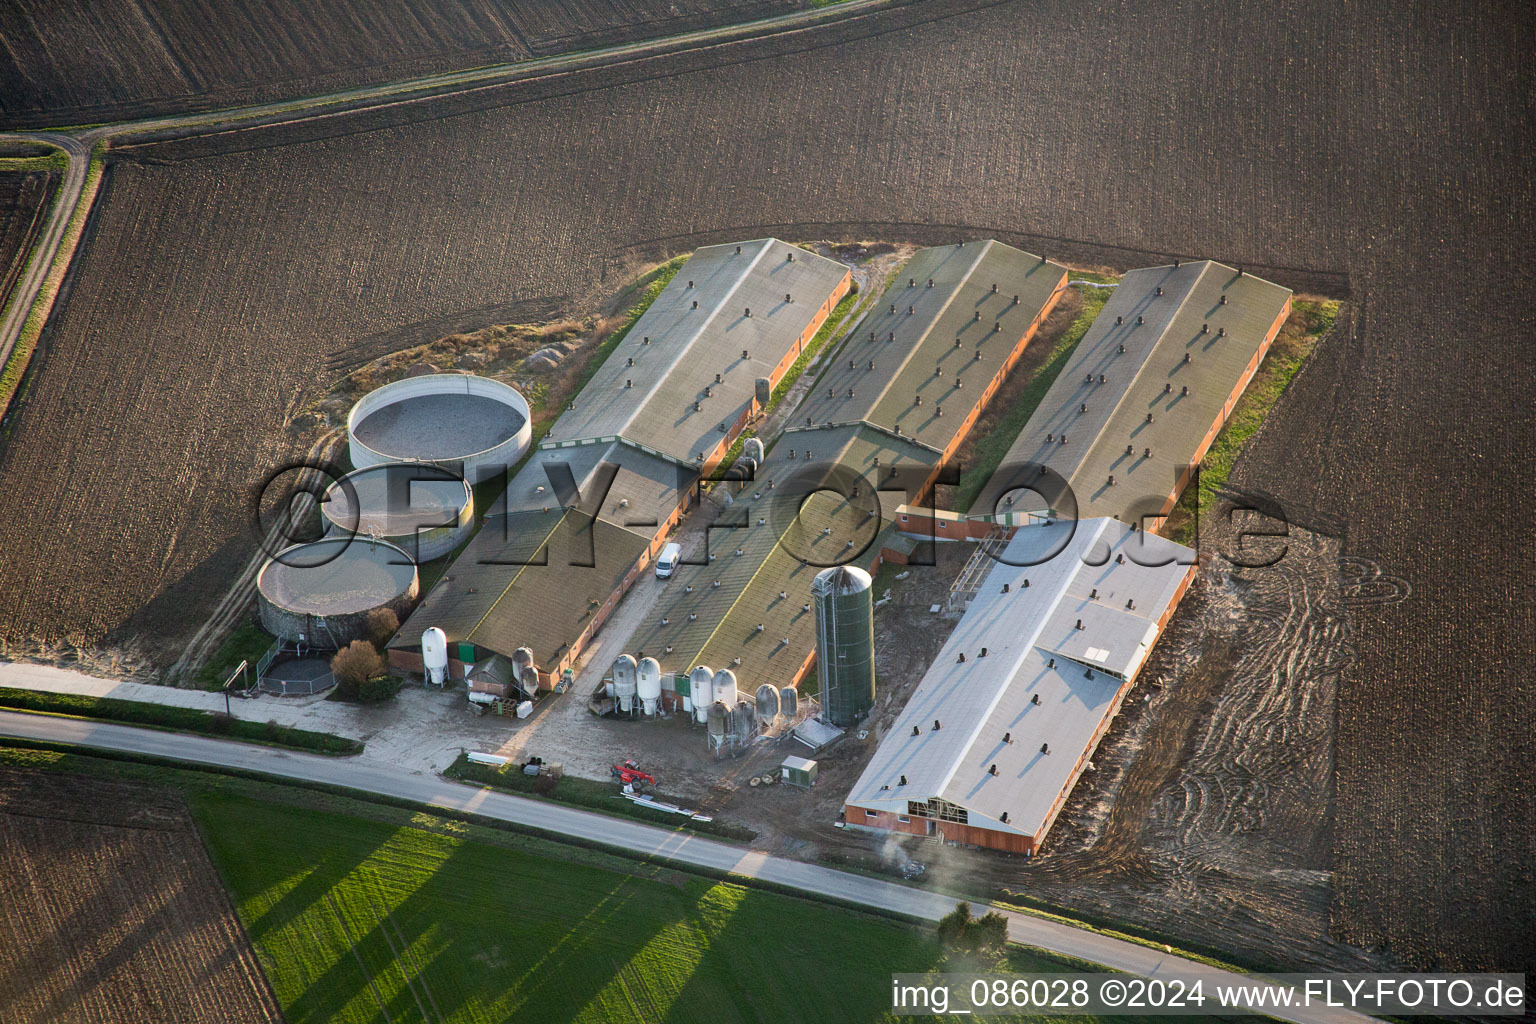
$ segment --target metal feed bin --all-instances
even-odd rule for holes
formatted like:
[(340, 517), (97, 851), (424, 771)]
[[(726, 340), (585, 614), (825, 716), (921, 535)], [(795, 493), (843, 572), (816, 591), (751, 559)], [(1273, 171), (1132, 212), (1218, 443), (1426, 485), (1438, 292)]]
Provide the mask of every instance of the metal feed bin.
[(785, 783), (805, 788), (811, 787), (814, 783), (818, 774), (818, 761), (793, 756), (789, 756), (784, 759), (781, 766), (782, 776)]
[(873, 705), (875, 693), (872, 580), (868, 573), (856, 567), (840, 566), (823, 570), (811, 583), (817, 637), (816, 652), (823, 716), (831, 724), (845, 728), (853, 726), (866, 715)]

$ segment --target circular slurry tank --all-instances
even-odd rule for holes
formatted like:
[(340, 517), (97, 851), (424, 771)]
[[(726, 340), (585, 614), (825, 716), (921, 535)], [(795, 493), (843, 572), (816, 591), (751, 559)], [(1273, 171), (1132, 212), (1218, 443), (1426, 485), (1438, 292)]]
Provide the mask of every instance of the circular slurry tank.
[(258, 610), (262, 626), (271, 634), (287, 641), (303, 641), (316, 648), (339, 648), (368, 635), (367, 615), (378, 608), (389, 608), (402, 619), (420, 591), (415, 564), (403, 550), (391, 544), (358, 538), (337, 537), (291, 546), (267, 561), (257, 576)]
[(417, 564), (445, 556), (466, 539), (473, 524), (473, 492), (467, 481), (451, 472), (432, 465), (416, 463), (387, 463), (355, 471), (328, 488), (322, 506), (329, 534), (387, 541), (407, 552)]
[(530, 410), (525, 399), (517, 390), (494, 379), (465, 374), (430, 374), (396, 381), (372, 391), (354, 406), (348, 418), (349, 453), (354, 467), (361, 469), (387, 462), (429, 462), (457, 472), (474, 485), (492, 479), (519, 461), (531, 442)]

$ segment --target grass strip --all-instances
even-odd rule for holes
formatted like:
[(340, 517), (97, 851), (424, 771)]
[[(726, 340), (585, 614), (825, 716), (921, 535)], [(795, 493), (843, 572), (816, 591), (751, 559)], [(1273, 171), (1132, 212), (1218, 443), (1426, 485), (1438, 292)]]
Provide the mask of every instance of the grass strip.
[[(4, 415), (19, 390), (32, 354), (44, 328), (82, 235), (100, 185), (105, 164), (102, 155), (102, 147), (98, 146), (91, 159), (80, 196), (55, 253), (52, 265), (39, 290), (7, 360), (0, 372), (0, 416)], [(62, 201), (62, 193), (54, 202)]]
[(1290, 317), (1200, 464), (1198, 486), (1186, 488), (1170, 516), (1168, 535), (1177, 542), (1191, 547), (1196, 543), (1198, 522), (1212, 514), (1239, 457), (1321, 339), (1332, 329), (1341, 303), (1334, 300), (1294, 300)]
[[(1082, 307), (1072, 323), (1057, 340), (1049, 355), (995, 429), (976, 439), (972, 458), (962, 472), (954, 496), (952, 511), (963, 513), (968, 511), (996, 470), (1107, 301), (1113, 290), (1104, 288), (1080, 288)], [(1113, 284), (1118, 278), (1099, 274), (1071, 273), (1069, 279)]]
[(1093, 967), (1016, 945), (994, 962), (944, 953), (928, 925), (712, 871), (687, 870), (400, 802), (371, 801), (244, 775), (8, 743), (0, 749), (0, 765), (141, 781), (182, 791), (289, 1022), (378, 1020), (381, 999), (399, 1020), (422, 1000), (444, 1024), (486, 1020), (740, 1022), (794, 1020), (878, 1021), (888, 1019), (892, 972), (983, 971), (1071, 973)]
[[(638, 805), (620, 795), (617, 782), (601, 782), (574, 776), (552, 777), (524, 775), (520, 765), (514, 764), (500, 767), (478, 764), (469, 760), (467, 754), (463, 754), (443, 772), (445, 777), (527, 797), (540, 798), (633, 819), (668, 828), (698, 832), (733, 841), (749, 841), (757, 836), (753, 830), (719, 821), (704, 822)], [(685, 802), (659, 794), (651, 794), (660, 800), (685, 806)]]
[(225, 738), (302, 751), (332, 755), (349, 755), (359, 753), (365, 745), (358, 740), (279, 725), (270, 721), (265, 723), (241, 719), (219, 712), (103, 697), (55, 693), (0, 687), (0, 707), (5, 709), (113, 722)]

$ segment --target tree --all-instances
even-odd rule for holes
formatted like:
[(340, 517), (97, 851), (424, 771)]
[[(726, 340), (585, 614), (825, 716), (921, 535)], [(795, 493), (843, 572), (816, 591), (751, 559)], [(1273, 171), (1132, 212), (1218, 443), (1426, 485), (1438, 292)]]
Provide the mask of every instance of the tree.
[(386, 607), (378, 607), (369, 612), (366, 619), (366, 634), (375, 647), (381, 650), (399, 628), (400, 624), (397, 614), (391, 609)]
[(331, 661), (331, 668), (336, 679), (339, 693), (346, 698), (355, 699), (361, 686), (371, 677), (385, 671), (386, 663), (373, 645), (363, 640), (356, 640), (337, 653)]
[(976, 938), (975, 947), (986, 951), (1001, 952), (1005, 947), (1008, 940), (1008, 930), (1007, 919), (996, 911), (990, 911), (972, 923), (971, 927)]
[(960, 901), (954, 910), (939, 920), (937, 931), (941, 944), (948, 948), (963, 949), (969, 948), (968, 935), (972, 919), (969, 906), (966, 902)]

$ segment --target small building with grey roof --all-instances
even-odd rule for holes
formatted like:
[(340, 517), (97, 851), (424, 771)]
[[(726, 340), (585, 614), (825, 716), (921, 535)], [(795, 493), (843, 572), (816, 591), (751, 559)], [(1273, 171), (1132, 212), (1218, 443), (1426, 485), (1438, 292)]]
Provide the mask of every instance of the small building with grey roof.
[(1133, 270), (1124, 276), (1011, 448), (972, 508), (972, 515), (1001, 515), (1019, 523), (1031, 513), (1079, 518), (1112, 516), (1156, 528), (1168, 513), (1253, 376), (1291, 310), (1291, 291), (1212, 260)]
[(1017, 529), (972, 602), (844, 802), (849, 826), (896, 831), (1025, 854), (1036, 852), (1193, 577), (1195, 552), (1111, 518), (1041, 523)]

